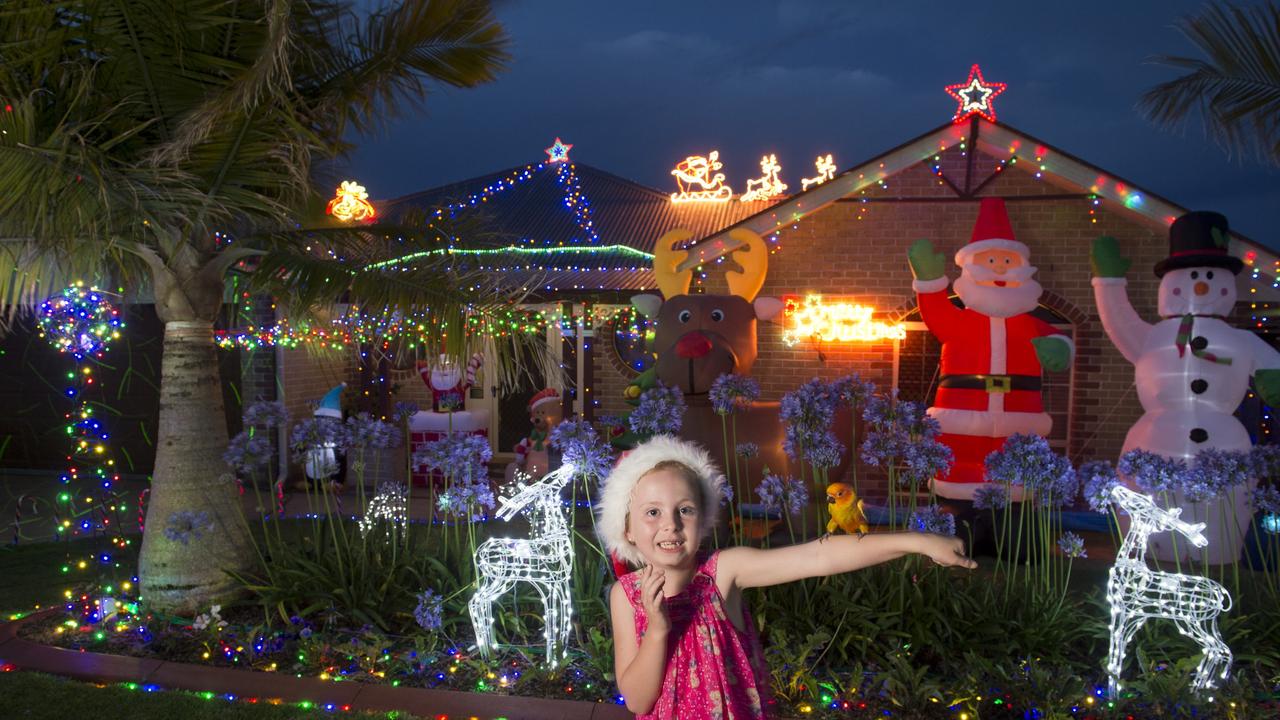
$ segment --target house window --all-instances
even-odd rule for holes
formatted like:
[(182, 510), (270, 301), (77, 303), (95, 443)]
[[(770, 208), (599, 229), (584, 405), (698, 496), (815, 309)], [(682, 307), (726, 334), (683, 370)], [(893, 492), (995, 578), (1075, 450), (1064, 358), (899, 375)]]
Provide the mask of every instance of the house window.
[[(917, 308), (902, 319), (907, 336), (900, 342), (895, 375), (900, 398), (921, 402), (927, 406), (932, 404), (939, 377), (941, 344), (925, 326)], [(1066, 372), (1042, 372), (1042, 402), (1053, 423), (1048, 441), (1057, 452), (1067, 454), (1070, 447), (1071, 412), (1074, 395), (1074, 367)], [(1031, 313), (1075, 340), (1075, 327), (1067, 318), (1044, 306), (1039, 306)], [(956, 298), (951, 299), (960, 306)]]

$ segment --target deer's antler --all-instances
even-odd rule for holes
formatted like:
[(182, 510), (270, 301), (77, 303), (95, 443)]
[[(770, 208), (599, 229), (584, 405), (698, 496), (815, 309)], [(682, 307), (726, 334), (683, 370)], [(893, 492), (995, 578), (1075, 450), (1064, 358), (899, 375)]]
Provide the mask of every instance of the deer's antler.
[(746, 246), (733, 250), (732, 258), (744, 269), (740, 272), (732, 270), (726, 271), (725, 275), (731, 294), (742, 297), (749, 303), (753, 301), (765, 282), (768, 262), (768, 253), (764, 240), (756, 233), (745, 228), (735, 228), (729, 232), (729, 237), (742, 242)]
[(666, 233), (655, 243), (653, 268), (657, 284), (664, 298), (668, 300), (679, 295), (687, 294), (692, 280), (692, 270), (678, 271), (678, 267), (688, 256), (687, 250), (682, 249), (678, 250), (673, 247), (690, 239), (694, 234), (687, 229), (677, 228)]

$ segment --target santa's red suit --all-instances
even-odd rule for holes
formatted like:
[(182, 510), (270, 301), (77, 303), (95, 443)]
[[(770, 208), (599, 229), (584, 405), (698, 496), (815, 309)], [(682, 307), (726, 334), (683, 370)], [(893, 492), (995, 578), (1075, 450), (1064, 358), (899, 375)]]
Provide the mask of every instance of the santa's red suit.
[[(1053, 420), (1044, 412), (1041, 394), (1041, 366), (1031, 339), (1054, 335), (1071, 344), (1069, 337), (1044, 321), (1027, 313), (998, 317), (954, 305), (948, 297), (946, 276), (915, 283), (921, 316), (927, 327), (941, 342), (940, 376), (934, 404), (927, 413), (939, 421), (942, 431), (939, 440), (951, 448), (955, 457), (951, 472), (935, 479), (935, 491), (942, 497), (969, 500), (984, 480), (984, 462), (987, 455), (1001, 448), (1008, 437), (1018, 432), (1048, 436)], [(1009, 250), (1029, 260), (1027, 247), (1013, 240), (1003, 204), (984, 204), (971, 242), (957, 254), (957, 264), (963, 266), (974, 253), (987, 249)]]

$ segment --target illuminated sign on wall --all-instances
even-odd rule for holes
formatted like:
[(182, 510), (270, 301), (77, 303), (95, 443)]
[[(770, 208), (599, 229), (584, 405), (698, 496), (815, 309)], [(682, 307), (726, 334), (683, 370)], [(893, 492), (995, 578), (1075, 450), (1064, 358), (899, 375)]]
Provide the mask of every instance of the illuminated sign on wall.
[(873, 320), (874, 307), (842, 302), (824, 302), (822, 296), (814, 294), (801, 299), (793, 297), (785, 298), (784, 317), (785, 330), (782, 338), (789, 347), (805, 341), (832, 342), (865, 342), (889, 339), (904, 339), (907, 333), (903, 324), (894, 324)]

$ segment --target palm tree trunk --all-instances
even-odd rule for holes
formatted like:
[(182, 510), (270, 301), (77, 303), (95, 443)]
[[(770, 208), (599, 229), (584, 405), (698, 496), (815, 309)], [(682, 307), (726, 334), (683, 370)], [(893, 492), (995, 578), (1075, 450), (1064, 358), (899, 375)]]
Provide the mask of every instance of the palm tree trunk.
[[(211, 321), (169, 320), (165, 326), (161, 378), (157, 451), (139, 563), (139, 581), (143, 601), (159, 611), (187, 616), (233, 597), (239, 587), (225, 571), (246, 569), (252, 551), (240, 513), (238, 491), (221, 457), (229, 444)], [(185, 510), (206, 514), (213, 529), (191, 534), (186, 543), (165, 536), (165, 529), (171, 515)]]

